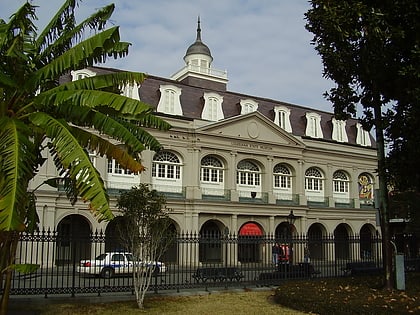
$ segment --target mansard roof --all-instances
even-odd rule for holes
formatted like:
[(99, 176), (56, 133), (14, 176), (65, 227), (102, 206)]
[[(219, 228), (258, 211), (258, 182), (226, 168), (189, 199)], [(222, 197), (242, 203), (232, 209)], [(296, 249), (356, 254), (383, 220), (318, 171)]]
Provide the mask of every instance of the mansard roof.
[[(160, 85), (174, 85), (182, 90), (180, 98), (180, 102), (182, 107), (183, 119), (196, 119), (201, 120), (202, 111), (204, 106), (204, 99), (203, 97), (205, 92), (213, 92), (218, 94), (223, 97), (222, 110), (223, 108), (224, 120), (241, 114), (240, 100), (251, 99), (258, 103), (258, 112), (270, 120), (274, 122), (274, 108), (277, 106), (283, 106), (290, 109), (290, 120), (293, 135), (317, 141), (332, 141), (332, 123), (333, 113), (284, 102), (261, 97), (228, 91), (220, 90), (209, 81), (208, 88), (189, 85), (184, 83), (165, 78), (149, 75), (139, 88), (140, 99), (156, 109), (160, 99)], [(305, 136), (306, 124), (306, 113), (313, 112), (319, 114), (321, 118), (321, 126), (323, 134), (323, 139), (315, 139)], [(348, 119), (346, 126), (346, 130), (348, 138), (348, 144), (356, 145), (357, 128), (356, 130), (357, 119)], [(119, 69), (115, 69), (98, 67), (88, 67), (98, 75), (119, 71)], [(375, 148), (376, 144), (372, 136), (370, 135), (372, 144), (371, 147)], [(71, 81), (70, 76), (63, 81)]]

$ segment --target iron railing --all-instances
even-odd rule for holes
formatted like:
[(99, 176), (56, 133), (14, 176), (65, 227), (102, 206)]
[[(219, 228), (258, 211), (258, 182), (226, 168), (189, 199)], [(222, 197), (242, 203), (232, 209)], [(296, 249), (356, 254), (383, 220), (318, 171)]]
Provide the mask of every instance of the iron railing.
[[(273, 284), (295, 277), (338, 277), (346, 275), (346, 263), (364, 261), (373, 262), (378, 268), (382, 267), (381, 239), (373, 234), (371, 238), (355, 236), (346, 237), (294, 235), (290, 237), (276, 237), (271, 235), (247, 236), (224, 234), (218, 231), (204, 235), (191, 233), (178, 235), (160, 259), (166, 266), (166, 271), (154, 275), (150, 289), (156, 292), (162, 290), (181, 290), (189, 288), (228, 287), (246, 287)], [(99, 295), (105, 292), (133, 292), (132, 277), (128, 275), (117, 275), (111, 278), (103, 278), (98, 275), (79, 274), (77, 269), (82, 259), (92, 259), (102, 253), (121, 250), (118, 240), (112, 239), (101, 232), (91, 233), (89, 237), (80, 237), (70, 234), (64, 235), (51, 231), (41, 231), (34, 234), (22, 234), (17, 252), (16, 263), (39, 264), (39, 268), (35, 273), (27, 274), (13, 273), (11, 295), (38, 295), (67, 294), (71, 295), (91, 293)], [(272, 246), (277, 242), (287, 250), (287, 259), (279, 261), (277, 267), (272, 256)], [(312, 272), (294, 273), (292, 266), (310, 266), (304, 263), (310, 263)], [(216, 269), (218, 276), (210, 276)], [(234, 273), (239, 276), (232, 278), (228, 277)]]

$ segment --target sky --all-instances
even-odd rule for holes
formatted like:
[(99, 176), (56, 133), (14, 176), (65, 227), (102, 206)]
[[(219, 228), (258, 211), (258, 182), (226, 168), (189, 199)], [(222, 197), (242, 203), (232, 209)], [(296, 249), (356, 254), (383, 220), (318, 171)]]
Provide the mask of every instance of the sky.
[[(197, 19), (200, 15), (202, 41), (209, 47), (213, 58), (212, 68), (223, 70), (227, 70), (229, 91), (276, 100), (324, 111), (333, 112), (332, 105), (323, 97), (323, 93), (334, 86), (333, 82), (322, 77), (323, 69), (321, 59), (311, 42), (313, 36), (305, 28), (304, 14), (310, 7), (308, 0), (153, 0), (114, 0), (116, 7), (109, 26), (120, 25), (121, 40), (132, 43), (128, 57), (114, 61), (110, 59), (102, 66), (142, 72), (161, 77), (168, 78), (182, 68), (185, 64), (183, 58), (187, 49), (196, 40)], [(39, 19), (37, 23), (40, 31), (64, 2), (60, 0), (35, 0), (31, 2), (39, 7), (36, 12)], [(77, 10), (78, 21), (113, 1), (91, 0), (83, 0)], [(0, 18), (6, 21), (27, 0), (0, 0)]]

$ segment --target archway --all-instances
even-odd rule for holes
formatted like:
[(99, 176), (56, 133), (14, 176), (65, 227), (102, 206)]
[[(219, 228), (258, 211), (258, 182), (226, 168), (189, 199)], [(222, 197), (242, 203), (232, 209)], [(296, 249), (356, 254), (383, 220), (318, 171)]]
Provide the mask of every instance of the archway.
[(169, 227), (168, 228), (168, 235), (171, 239), (171, 241), (166, 250), (163, 254), (161, 260), (165, 262), (166, 263), (176, 263), (178, 259), (178, 236), (177, 229), (175, 223), (171, 223)]
[(320, 260), (324, 258), (326, 250), (326, 245), (324, 239), (324, 235), (326, 235), (326, 232), (324, 226), (323, 227), (320, 223), (316, 223), (312, 225), (311, 225), (308, 230), (308, 248), (310, 255), (311, 260), (316, 259)]
[(221, 241), (221, 231), (218, 222), (211, 220), (204, 223), (200, 231), (199, 250), (199, 262), (222, 262)]
[(348, 232), (347, 225), (343, 224), (339, 224), (334, 231), (335, 256), (336, 259), (348, 259), (350, 256), (350, 247), (349, 236)]
[(126, 249), (121, 238), (121, 234), (120, 232), (124, 225), (124, 220), (123, 216), (117, 216), (109, 222), (106, 228), (105, 235), (105, 251), (109, 252), (110, 251), (125, 251)]
[(55, 260), (57, 265), (73, 263), (75, 264), (82, 259), (91, 257), (91, 231), (89, 223), (83, 216), (75, 214), (64, 217), (58, 224), (57, 227), (57, 240), (56, 244), (57, 248), (57, 255)]
[(370, 225), (368, 224), (364, 224), (361, 229), (360, 232), (360, 257), (363, 259), (373, 259), (374, 253), (375, 252), (374, 243), (376, 241), (377, 244), (377, 240), (375, 240), (374, 239), (374, 228)]
[(241, 263), (245, 263), (260, 262), (262, 256), (261, 249), (261, 245), (263, 241), (263, 231), (261, 227), (256, 223), (252, 222), (248, 222), (241, 226), (239, 231), (238, 242), (238, 259)]

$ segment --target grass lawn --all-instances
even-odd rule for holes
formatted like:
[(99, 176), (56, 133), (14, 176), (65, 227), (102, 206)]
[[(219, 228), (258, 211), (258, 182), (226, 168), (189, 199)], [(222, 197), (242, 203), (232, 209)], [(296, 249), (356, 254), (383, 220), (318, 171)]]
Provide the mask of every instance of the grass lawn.
[(87, 303), (80, 299), (73, 300), (73, 303), (45, 303), (48, 299), (29, 305), (21, 305), (14, 303), (12, 314), (22, 314), (18, 311), (26, 311), (25, 314), (54, 315), (68, 314), (73, 315), (104, 315), (115, 314), (120, 315), (143, 314), (190, 314), (199, 315), (216, 314), (220, 315), (253, 314), (263, 315), (276, 314), (318, 314), (322, 315), (359, 314), (420, 314), (420, 274), (407, 274), (405, 291), (387, 291), (382, 289), (382, 280), (378, 277), (354, 277), (323, 279), (316, 279), (285, 282), (276, 289), (253, 289), (230, 292), (222, 290), (211, 293), (183, 296), (151, 295), (146, 298), (144, 311), (138, 309), (133, 297), (133, 301), (117, 302)]

